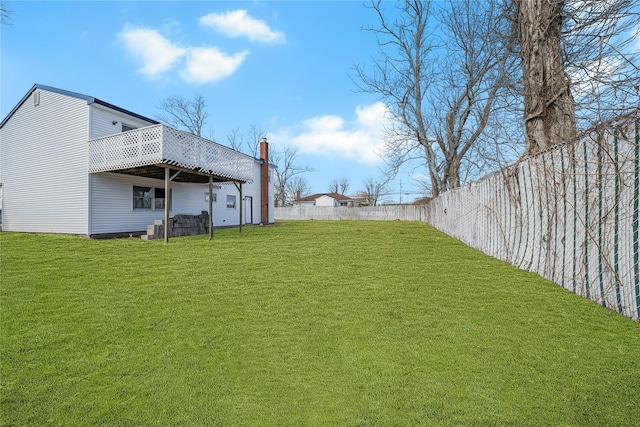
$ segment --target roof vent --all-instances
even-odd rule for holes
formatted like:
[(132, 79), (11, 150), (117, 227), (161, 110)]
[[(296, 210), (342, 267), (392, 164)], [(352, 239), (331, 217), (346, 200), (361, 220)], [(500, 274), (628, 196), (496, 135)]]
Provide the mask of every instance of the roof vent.
[(33, 96), (33, 104), (34, 106), (38, 106), (40, 103), (40, 92), (38, 91), (34, 91)]

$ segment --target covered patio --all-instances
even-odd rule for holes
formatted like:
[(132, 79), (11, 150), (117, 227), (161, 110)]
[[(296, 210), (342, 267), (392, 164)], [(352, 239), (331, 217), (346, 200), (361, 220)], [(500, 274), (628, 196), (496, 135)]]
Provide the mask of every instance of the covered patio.
[[(167, 198), (164, 209), (164, 241), (168, 242), (169, 234), (170, 182), (209, 183), (209, 239), (213, 238), (213, 183), (233, 183), (238, 190), (242, 200), (242, 185), (253, 181), (253, 165), (255, 160), (251, 157), (201, 137), (160, 124), (158, 124), (87, 141), (89, 145), (88, 168), (89, 173), (111, 172), (159, 179), (163, 179)], [(242, 203), (240, 203), (240, 218), (242, 218)], [(240, 220), (240, 231), (243, 224)]]

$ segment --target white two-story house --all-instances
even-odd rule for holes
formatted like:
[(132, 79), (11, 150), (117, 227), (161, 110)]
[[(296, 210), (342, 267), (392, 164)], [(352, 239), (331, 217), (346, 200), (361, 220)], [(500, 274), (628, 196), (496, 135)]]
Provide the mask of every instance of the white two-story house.
[(196, 215), (208, 211), (215, 227), (273, 222), (274, 188), (266, 141), (261, 142), (261, 159), (256, 159), (201, 137), (166, 126), (156, 121), (92, 97), (43, 85), (35, 84), (0, 123), (0, 172), (2, 224), (3, 231), (57, 233), (96, 236), (142, 232), (156, 220), (178, 214)]

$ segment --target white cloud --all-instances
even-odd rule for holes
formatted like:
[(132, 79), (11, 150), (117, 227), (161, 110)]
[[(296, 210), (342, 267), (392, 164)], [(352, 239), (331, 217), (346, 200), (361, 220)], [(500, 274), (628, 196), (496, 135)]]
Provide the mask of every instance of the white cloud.
[(597, 92), (603, 81), (612, 81), (619, 77), (619, 73), (622, 66), (622, 61), (618, 58), (601, 58), (591, 62), (582, 68), (574, 68), (567, 70), (571, 79), (573, 92), (576, 97), (590, 96)]
[(182, 34), (182, 30), (180, 22), (176, 20), (166, 19), (163, 23), (161, 29), (162, 34), (174, 36), (178, 37)]
[(312, 154), (324, 156), (340, 156), (355, 160), (361, 163), (376, 163), (380, 161), (379, 154), (384, 146), (383, 135), (385, 125), (389, 123), (389, 117), (388, 110), (384, 104), (379, 102), (368, 106), (358, 106), (355, 111), (356, 119), (349, 123), (339, 116), (331, 115), (318, 116), (302, 121), (303, 131), (287, 137), (283, 135), (276, 135), (275, 138), (290, 142), (295, 146), (299, 148), (301, 153)]
[[(187, 82), (197, 84), (214, 82), (232, 75), (240, 66), (249, 54), (247, 50), (231, 55), (224, 52), (215, 47), (184, 47), (170, 41), (156, 30), (128, 25), (118, 34), (118, 38), (124, 46), (127, 53), (141, 64), (140, 72), (149, 77), (157, 77), (177, 68), (180, 77)], [(180, 25), (174, 21), (167, 25), (175, 30)]]
[(127, 52), (143, 64), (139, 70), (141, 73), (150, 77), (154, 77), (167, 71), (174, 67), (179, 60), (186, 54), (187, 50), (176, 44), (172, 43), (155, 30), (139, 27), (126, 26), (118, 35), (118, 39), (123, 43)]
[(379, 130), (381, 126), (385, 125), (391, 117), (388, 108), (381, 102), (377, 102), (369, 106), (359, 106), (356, 108), (357, 122), (367, 128), (374, 130)]
[(254, 18), (249, 15), (246, 10), (237, 10), (224, 13), (211, 13), (200, 18), (200, 24), (206, 27), (211, 28), (229, 37), (236, 38), (246, 37), (253, 42), (272, 44), (284, 43), (286, 40), (284, 33), (272, 29), (263, 21)]
[(214, 47), (209, 47), (205, 48), (191, 48), (189, 51), (186, 64), (186, 68), (180, 71), (180, 75), (185, 81), (193, 83), (205, 83), (214, 82), (231, 75), (238, 69), (249, 53), (248, 51), (244, 51), (231, 56)]

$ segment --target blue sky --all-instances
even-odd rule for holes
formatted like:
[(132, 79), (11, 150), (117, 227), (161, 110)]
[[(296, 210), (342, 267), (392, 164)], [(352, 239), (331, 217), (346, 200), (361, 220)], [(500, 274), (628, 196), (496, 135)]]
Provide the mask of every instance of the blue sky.
[[(376, 15), (359, 1), (179, 1), (88, 1), (68, 2), (6, 1), (5, 6), (14, 11), (10, 25), (1, 27), (1, 116), (5, 116), (34, 84), (38, 83), (93, 96), (150, 118), (159, 114), (158, 103), (163, 98), (176, 95), (188, 98), (200, 93), (207, 99), (209, 118), (202, 134), (224, 144), (234, 127), (248, 134), (251, 124), (268, 132), (270, 143), (276, 147), (293, 146), (299, 149), (298, 164), (312, 167), (316, 171), (305, 174), (313, 192), (327, 192), (330, 180), (346, 176), (350, 182), (349, 193), (362, 189), (365, 178), (379, 179), (383, 162), (375, 153), (382, 143), (381, 133), (386, 111), (373, 94), (358, 93), (352, 79), (354, 64), (370, 63), (377, 50), (375, 37), (361, 27), (376, 24)], [(408, 192), (415, 187), (404, 173), (389, 186), (396, 191)], [(403, 201), (412, 200), (420, 195), (404, 194)]]

